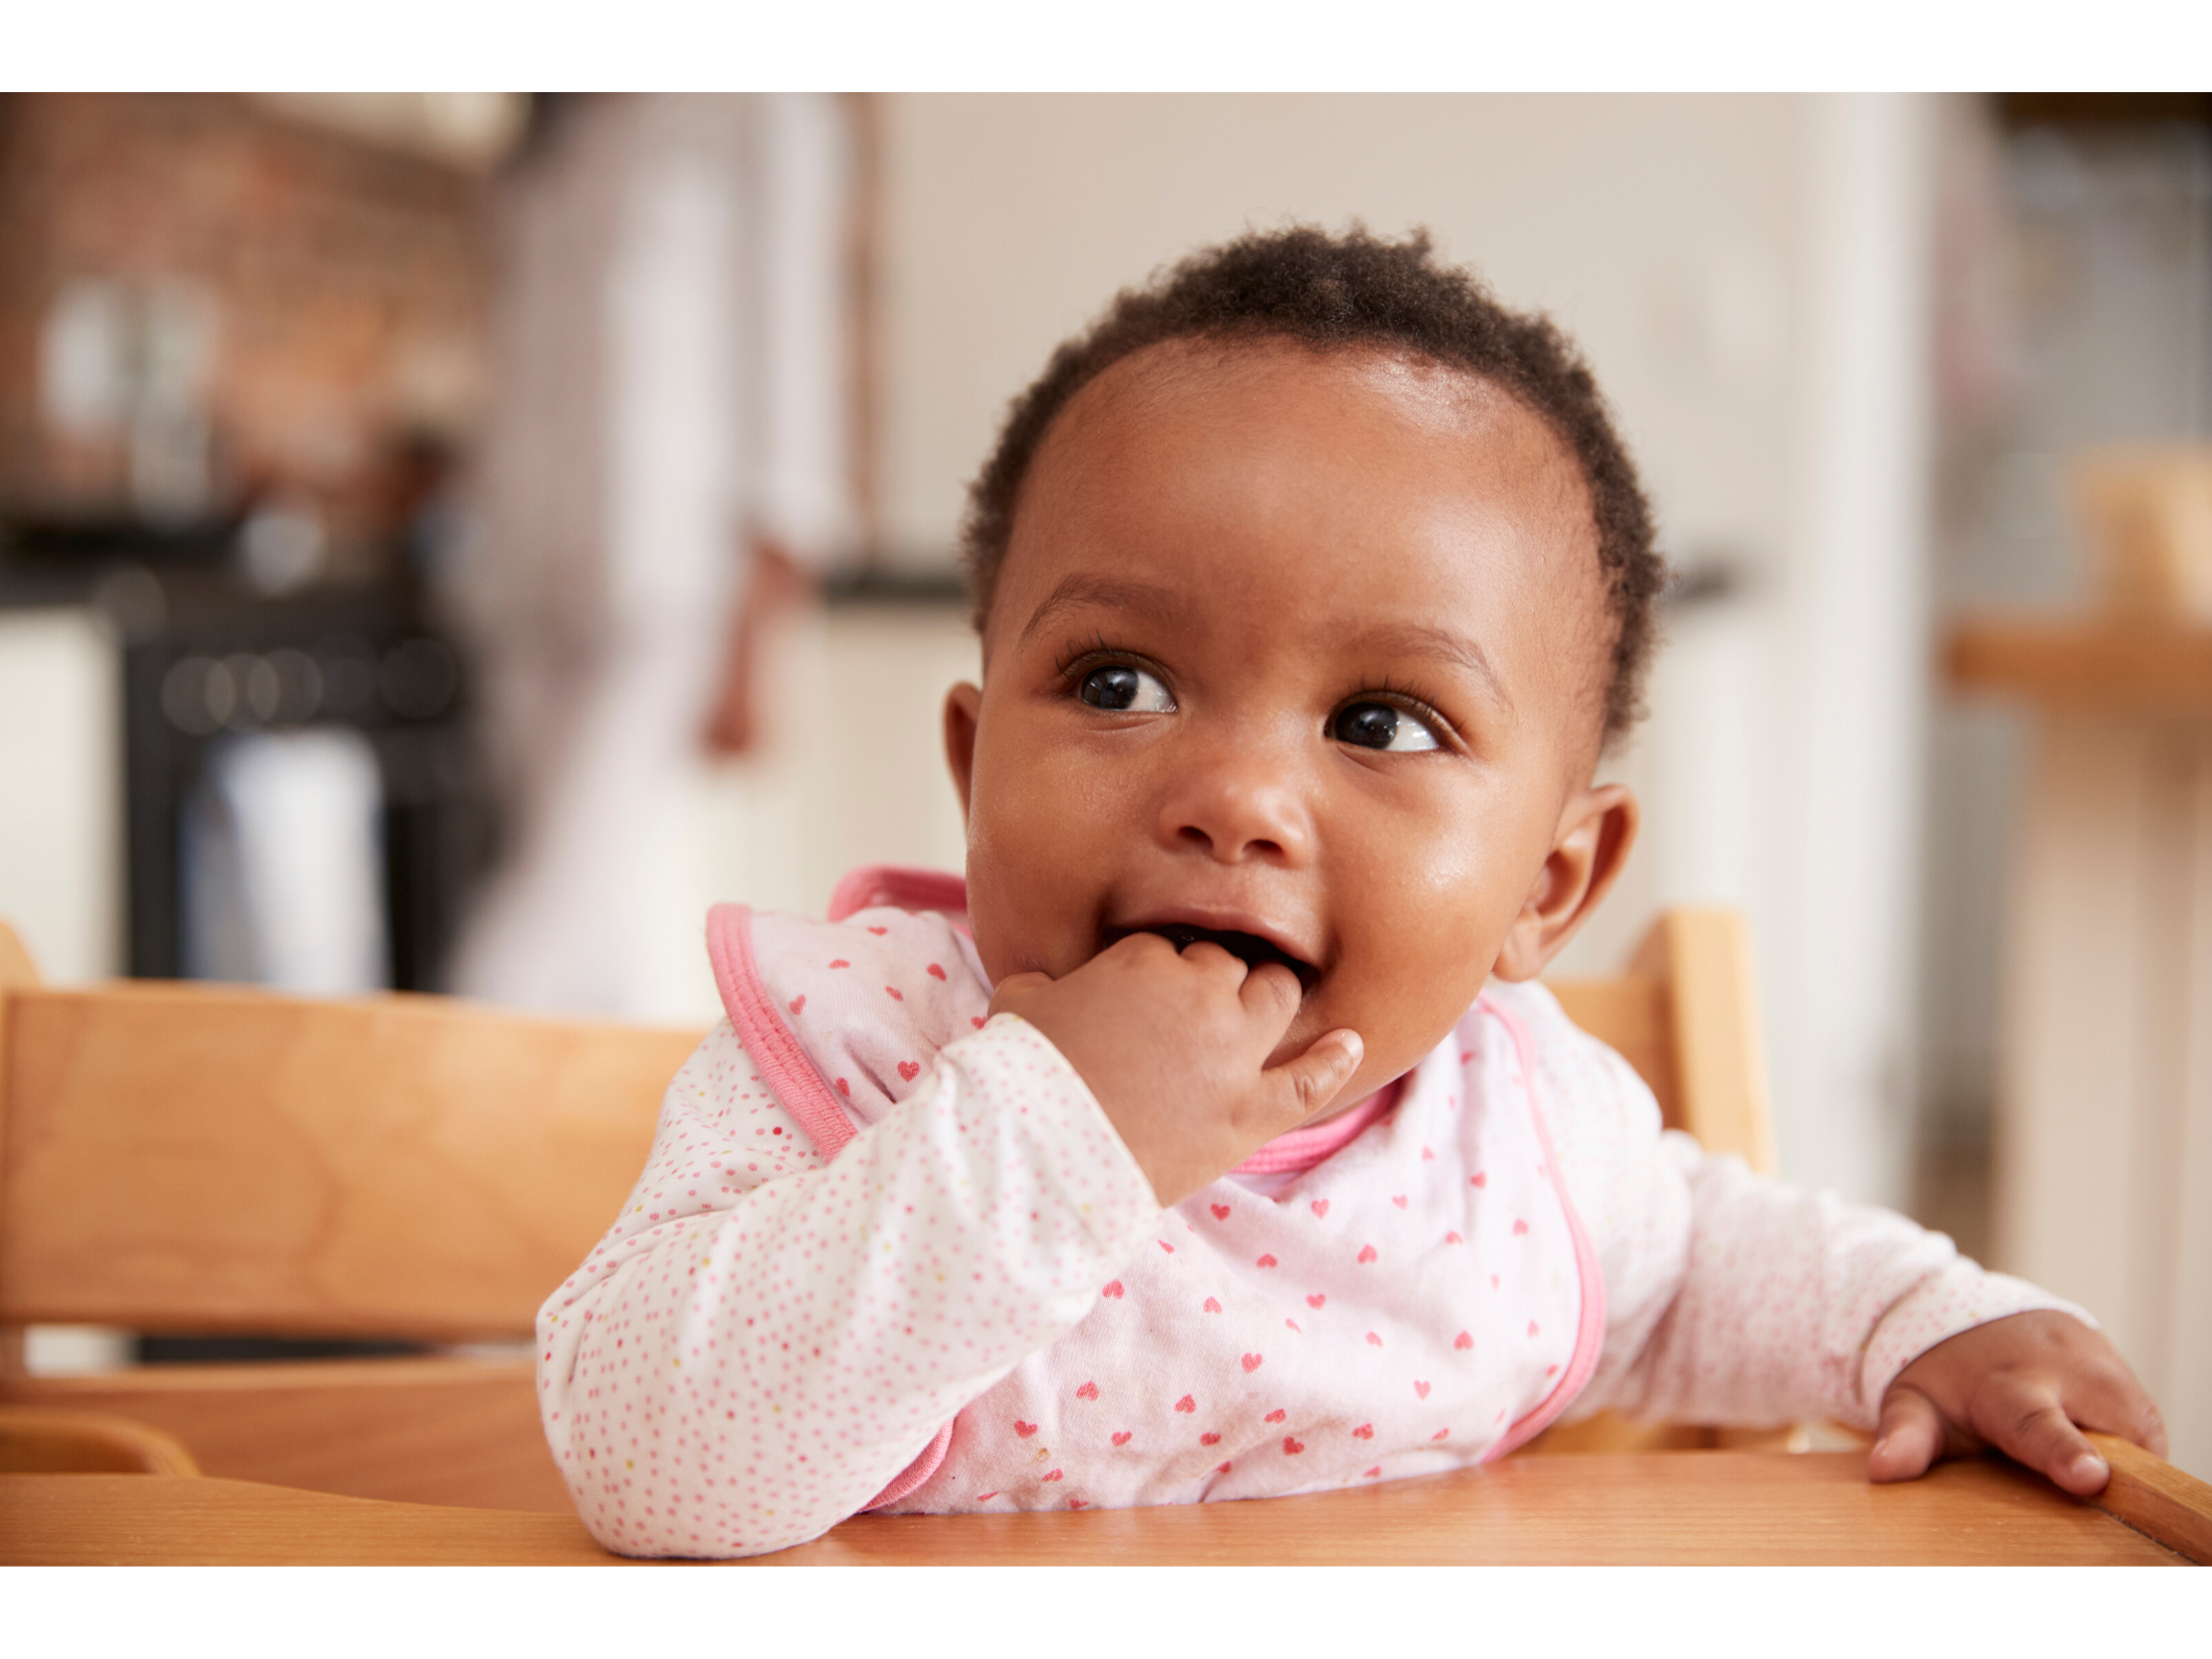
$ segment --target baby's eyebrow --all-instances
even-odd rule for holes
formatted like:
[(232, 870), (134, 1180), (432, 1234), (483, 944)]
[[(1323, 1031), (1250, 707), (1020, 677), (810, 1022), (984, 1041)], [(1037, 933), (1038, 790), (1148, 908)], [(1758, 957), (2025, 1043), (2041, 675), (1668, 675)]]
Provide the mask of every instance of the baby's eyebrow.
[(1349, 637), (1345, 643), (1355, 654), (1389, 657), (1415, 656), (1440, 660), (1461, 667), (1480, 680), (1493, 698), (1510, 712), (1514, 703), (1479, 643), (1463, 634), (1434, 624), (1407, 621), (1375, 626)]
[(1089, 607), (1135, 611), (1158, 617), (1172, 616), (1182, 608), (1177, 595), (1166, 587), (1139, 580), (1074, 571), (1060, 580), (1034, 612), (1023, 628), (1017, 643), (1024, 643), (1056, 614), (1066, 611)]

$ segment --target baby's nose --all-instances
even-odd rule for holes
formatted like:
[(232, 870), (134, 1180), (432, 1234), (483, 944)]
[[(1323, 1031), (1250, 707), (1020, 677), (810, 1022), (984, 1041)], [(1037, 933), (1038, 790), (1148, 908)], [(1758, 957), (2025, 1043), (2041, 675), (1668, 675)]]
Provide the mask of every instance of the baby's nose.
[(1294, 770), (1270, 761), (1265, 753), (1228, 746), (1179, 768), (1163, 803), (1160, 826), (1164, 840), (1203, 852), (1217, 862), (1234, 864), (1253, 859), (1298, 865), (1310, 854), (1313, 833), (1308, 795)]

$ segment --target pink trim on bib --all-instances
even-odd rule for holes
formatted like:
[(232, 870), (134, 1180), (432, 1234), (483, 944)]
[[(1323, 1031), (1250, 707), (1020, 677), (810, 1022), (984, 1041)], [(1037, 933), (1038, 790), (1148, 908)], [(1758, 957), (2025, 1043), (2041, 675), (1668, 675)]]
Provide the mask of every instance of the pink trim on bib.
[(892, 1480), (883, 1490), (862, 1506), (863, 1512), (882, 1507), (907, 1496), (930, 1479), (944, 1461), (951, 1443), (954, 1423), (949, 1421), (911, 1464)]
[(1570, 1197), (1537, 1097), (1533, 1040), (1520, 1017), (1484, 997), (1475, 1006), (1500, 1020), (1511, 1039), (1521, 1072), (1537, 1139), (1544, 1151), (1544, 1170), (1557, 1192), (1574, 1244), (1582, 1302), (1575, 1348), (1563, 1377), (1542, 1403), (1514, 1423), (1482, 1458), (1485, 1463), (1506, 1455), (1541, 1431), (1564, 1411), (1588, 1382), (1598, 1363), (1604, 1333), (1606, 1304), (1602, 1273), (1594, 1245)]
[(959, 932), (970, 934), (965, 878), (950, 873), (899, 866), (867, 866), (853, 871), (840, 880), (830, 899), (825, 920), (840, 923), (862, 909), (889, 906), (912, 912), (941, 912)]
[(1403, 1078), (1388, 1084), (1341, 1116), (1311, 1126), (1293, 1129), (1270, 1141), (1231, 1170), (1230, 1174), (1262, 1175), (1310, 1171), (1354, 1140), (1396, 1106), (1403, 1085)]
[(742, 904), (717, 904), (709, 910), (707, 928), (709, 951), (716, 985), (733, 1029), (770, 1089), (815, 1142), (826, 1158), (832, 1157), (856, 1133), (827, 1081), (785, 1024), (760, 979), (751, 942), (751, 910)]

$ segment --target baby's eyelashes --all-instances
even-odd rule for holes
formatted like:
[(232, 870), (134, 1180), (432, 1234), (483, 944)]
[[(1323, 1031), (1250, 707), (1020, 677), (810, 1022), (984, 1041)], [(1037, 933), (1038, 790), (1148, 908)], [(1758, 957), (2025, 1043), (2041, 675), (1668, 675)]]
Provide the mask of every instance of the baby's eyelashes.
[(1333, 718), (1331, 735), (1349, 745), (1383, 752), (1416, 752), (1441, 748), (1437, 733), (1420, 716), (1383, 702), (1366, 701), (1347, 705)]
[(1172, 694), (1156, 676), (1143, 669), (1125, 663), (1110, 663), (1092, 668), (1080, 681), (1077, 693), (1084, 703), (1108, 711), (1163, 712), (1174, 711), (1176, 705)]

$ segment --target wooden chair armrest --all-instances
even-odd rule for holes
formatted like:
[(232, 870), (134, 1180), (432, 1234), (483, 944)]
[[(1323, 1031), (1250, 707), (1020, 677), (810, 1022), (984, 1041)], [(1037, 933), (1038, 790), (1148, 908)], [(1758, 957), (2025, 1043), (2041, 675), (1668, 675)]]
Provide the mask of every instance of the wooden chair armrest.
[(2091, 1431), (2086, 1436), (2111, 1468), (2109, 1483), (2091, 1502), (2125, 1523), (2198, 1564), (2212, 1565), (2212, 1486), (2128, 1441), (2106, 1433)]
[(122, 1473), (197, 1477), (201, 1471), (188, 1451), (169, 1433), (128, 1418), (101, 1413), (41, 1407), (0, 1406), (0, 1473)]
[(487, 1508), (567, 1512), (573, 1505), (541, 1426), (532, 1361), (429, 1356), (405, 1358), (150, 1366), (84, 1377), (23, 1378), (0, 1386), (7, 1406), (109, 1414), (154, 1426), (188, 1447), (205, 1475), (374, 1499)]

